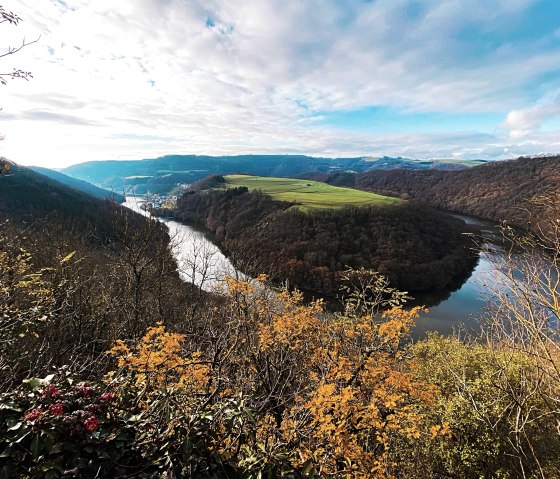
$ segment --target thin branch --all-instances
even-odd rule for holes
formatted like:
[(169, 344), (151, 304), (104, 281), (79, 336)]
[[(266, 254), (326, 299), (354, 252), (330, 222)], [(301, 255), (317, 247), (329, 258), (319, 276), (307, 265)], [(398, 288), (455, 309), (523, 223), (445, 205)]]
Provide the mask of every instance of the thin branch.
[(27, 43), (25, 39), (23, 39), (22, 44), (18, 47), (8, 47), (8, 51), (2, 54), (0, 54), (0, 58), (10, 55), (12, 55), (18, 52), (24, 48), (28, 46), (38, 42), (40, 40), (41, 36), (38, 37), (38, 38), (32, 41), (28, 42)]

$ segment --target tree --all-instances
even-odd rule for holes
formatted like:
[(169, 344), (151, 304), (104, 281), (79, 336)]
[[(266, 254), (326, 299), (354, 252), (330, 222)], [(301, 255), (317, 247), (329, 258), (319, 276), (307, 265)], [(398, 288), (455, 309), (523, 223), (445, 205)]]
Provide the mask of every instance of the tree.
[[(433, 475), (425, 473), (423, 477), (500, 477), (540, 478), (560, 477), (560, 332), (560, 193), (552, 192), (533, 200), (527, 209), (531, 233), (504, 227), (504, 242), (488, 259), (499, 258), (495, 263), (485, 313), (481, 319), (483, 331), (472, 343), (434, 335), (415, 346), (416, 359), (420, 365), (420, 378), (437, 385), (442, 392), (435, 407), (429, 411), (442, 421), (448, 420), (453, 434), (443, 448), (431, 448), (418, 455), (425, 469), (432, 468)], [(429, 466), (423, 458), (432, 458)]]
[(36, 331), (39, 323), (45, 320), (52, 304), (52, 292), (49, 284), (42, 279), (43, 271), (34, 268), (31, 262), (31, 255), (19, 245), (16, 238), (10, 238), (5, 232), (7, 225), (4, 221), (0, 226), (0, 390), (14, 378), (28, 355), (22, 344), (30, 336), (36, 335)]
[[(28, 81), (32, 76), (31, 72), (24, 70), (14, 68), (12, 72), (0, 73), (0, 84), (5, 85), (9, 79), (19, 78)], [(10, 11), (6, 11), (3, 6), (0, 5), (0, 24), (5, 23), (17, 26), (22, 20), (18, 15)], [(39, 36), (36, 40), (28, 41), (24, 38), (20, 45), (13, 47), (9, 45), (6, 52), (0, 54), (0, 58), (6, 57), (17, 53), (26, 47), (39, 41)]]
[(493, 359), (498, 371), (506, 371), (513, 358), (521, 357), (525, 364), (516, 378), (501, 374), (495, 378), (510, 405), (509, 410), (504, 412), (511, 420), (511, 428), (506, 438), (517, 461), (520, 476), (527, 477), (532, 473), (542, 477), (550, 477), (550, 471), (546, 470), (547, 456), (557, 455), (560, 450), (560, 436), (558, 427), (560, 420), (560, 194), (556, 191), (533, 199), (528, 207), (531, 233), (519, 232), (511, 228), (504, 228), (505, 247), (503, 265), (497, 269), (497, 275), (488, 308), (485, 332), (488, 348), (494, 352)]

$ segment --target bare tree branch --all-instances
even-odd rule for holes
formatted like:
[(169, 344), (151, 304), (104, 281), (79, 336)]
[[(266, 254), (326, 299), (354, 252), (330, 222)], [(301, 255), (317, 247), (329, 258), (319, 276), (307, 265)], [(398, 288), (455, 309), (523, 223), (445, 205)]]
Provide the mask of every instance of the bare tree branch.
[(2, 54), (0, 54), (0, 58), (17, 53), (25, 47), (38, 42), (40, 39), (40, 35), (38, 38), (32, 41), (27, 42), (24, 37), (21, 45), (17, 47), (8, 47), (8, 51)]
[[(12, 72), (4, 73), (0, 73), (0, 85), (7, 85), (8, 80), (18, 78), (28, 81), (32, 76), (31, 72), (24, 70), (14, 68)], [(7, 23), (16, 26), (22, 20), (19, 16), (12, 12), (4, 10), (4, 7), (0, 6), (0, 24)], [(5, 52), (0, 54), (0, 58), (16, 54), (24, 48), (38, 42), (40, 38), (40, 35), (37, 39), (30, 41), (23, 39), (21, 45), (15, 47), (9, 46)]]
[(21, 21), (21, 18), (13, 12), (9, 12), (4, 9), (4, 7), (0, 6), (0, 23), (4, 23), (7, 22), (11, 24), (16, 25)]

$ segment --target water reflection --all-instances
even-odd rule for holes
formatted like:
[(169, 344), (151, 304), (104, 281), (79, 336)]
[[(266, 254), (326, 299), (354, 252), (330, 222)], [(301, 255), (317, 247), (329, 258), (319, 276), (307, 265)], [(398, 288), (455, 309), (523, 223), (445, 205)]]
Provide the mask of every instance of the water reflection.
[[(496, 269), (503, 263), (504, 259), (499, 243), (501, 236), (498, 225), (478, 218), (464, 215), (454, 215), (464, 221), (467, 225), (477, 228), (479, 236), (485, 240), (476, 266), (466, 281), (455, 291), (450, 293), (447, 298), (437, 303), (432, 303), (428, 300), (422, 304), (429, 305), (428, 313), (422, 313), (413, 332), (414, 337), (423, 337), (429, 331), (435, 331), (446, 335), (451, 334), (461, 329), (471, 332), (480, 332), (480, 317), (484, 312), (484, 307), (490, 293), (496, 286)], [(416, 303), (421, 302), (422, 296), (418, 294)]]

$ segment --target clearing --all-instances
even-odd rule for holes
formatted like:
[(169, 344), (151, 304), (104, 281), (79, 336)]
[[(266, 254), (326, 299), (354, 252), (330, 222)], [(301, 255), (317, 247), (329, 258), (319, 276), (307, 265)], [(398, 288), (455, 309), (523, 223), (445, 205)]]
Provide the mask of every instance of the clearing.
[(250, 190), (260, 190), (274, 199), (299, 203), (300, 210), (317, 209), (335, 209), (347, 206), (380, 206), (397, 204), (401, 202), (399, 198), (394, 198), (349, 188), (338, 187), (315, 181), (287, 178), (265, 177), (234, 174), (224, 176), (227, 187), (236, 187), (245, 186)]

